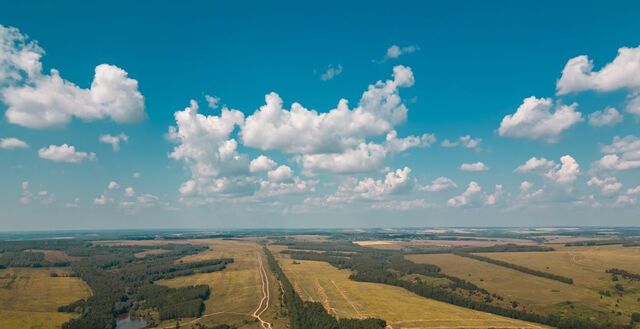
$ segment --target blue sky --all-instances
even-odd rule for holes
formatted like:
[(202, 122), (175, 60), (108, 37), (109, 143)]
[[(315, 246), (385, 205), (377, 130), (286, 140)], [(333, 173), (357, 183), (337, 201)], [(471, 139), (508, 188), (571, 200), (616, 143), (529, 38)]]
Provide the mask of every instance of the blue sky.
[[(640, 148), (640, 28), (636, 23), (637, 3), (523, 1), (459, 2), (323, 2), (317, 5), (292, 2), (256, 2), (167, 4), (159, 7), (143, 2), (20, 2), (2, 3), (0, 43), (0, 208), (0, 230), (150, 227), (215, 227), (504, 226), (637, 225)], [(272, 91), (271, 107), (259, 111)], [(219, 98), (214, 107), (208, 107), (207, 96)], [(349, 101), (336, 111), (341, 98)], [(197, 102), (199, 117), (190, 101)]]

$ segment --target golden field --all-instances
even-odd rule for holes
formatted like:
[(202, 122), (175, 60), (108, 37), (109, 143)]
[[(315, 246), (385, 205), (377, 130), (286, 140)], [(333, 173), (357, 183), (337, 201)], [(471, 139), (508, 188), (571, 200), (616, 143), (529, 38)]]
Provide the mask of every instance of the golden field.
[(296, 261), (296, 265), (287, 255), (277, 253), (282, 247), (271, 247), (285, 273), (298, 293), (305, 300), (321, 302), (330, 313), (341, 318), (352, 318), (377, 317), (386, 320), (390, 327), (395, 329), (402, 328), (545, 328), (540, 325), (507, 318), (487, 313), (475, 311), (422, 297), (401, 288), (382, 284), (359, 282), (349, 280), (350, 271), (338, 269), (325, 262), (309, 261)]
[[(80, 278), (64, 277), (69, 271), (62, 269), (40, 268), (12, 268), (0, 270), (0, 328), (52, 329), (57, 328), (75, 316), (74, 314), (57, 312), (57, 308), (83, 298), (87, 298), (91, 293), (89, 288)], [(55, 272), (61, 276), (55, 278), (50, 275)]]

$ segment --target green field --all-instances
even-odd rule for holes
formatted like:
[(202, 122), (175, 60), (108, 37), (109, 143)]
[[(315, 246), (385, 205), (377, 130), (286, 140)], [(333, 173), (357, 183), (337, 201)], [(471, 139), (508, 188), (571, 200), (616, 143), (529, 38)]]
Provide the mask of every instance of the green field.
[(306, 300), (321, 302), (331, 314), (344, 318), (353, 318), (376, 317), (386, 320), (390, 328), (544, 328), (544, 326), (507, 318), (487, 313), (475, 311), (422, 297), (414, 294), (402, 288), (382, 284), (359, 282), (349, 280), (350, 271), (337, 269), (325, 262), (309, 261), (293, 261), (285, 255), (276, 253), (283, 247), (270, 247), (278, 259), (285, 273), (300, 296)]
[[(60, 328), (62, 324), (76, 315), (57, 312), (57, 308), (75, 301), (79, 299), (88, 297), (91, 293), (88, 287), (81, 279), (63, 276), (68, 274), (67, 270), (59, 269), (39, 268), (35, 269), (29, 268), (12, 268), (0, 270), (0, 328), (10, 328), (47, 329)], [(52, 277), (50, 273), (58, 273), (59, 277)]]

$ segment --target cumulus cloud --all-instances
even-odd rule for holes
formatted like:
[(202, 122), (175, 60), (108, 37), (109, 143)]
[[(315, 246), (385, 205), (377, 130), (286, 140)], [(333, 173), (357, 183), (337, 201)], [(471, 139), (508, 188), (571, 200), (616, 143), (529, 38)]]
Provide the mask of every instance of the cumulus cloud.
[(41, 190), (35, 193), (32, 192), (30, 188), (30, 183), (27, 181), (23, 181), (21, 184), (22, 191), (20, 199), (21, 204), (26, 205), (36, 202), (43, 204), (50, 204), (54, 202), (55, 196), (46, 190)]
[(524, 100), (515, 113), (505, 116), (502, 121), (498, 130), (500, 136), (508, 137), (525, 138), (536, 140), (543, 140), (550, 143), (557, 142), (562, 132), (582, 121), (582, 114), (576, 111), (577, 106), (576, 102), (570, 105), (557, 104), (553, 110), (553, 101), (548, 98), (537, 98), (533, 96)]
[(592, 164), (592, 168), (595, 170), (626, 170), (640, 168), (640, 138), (633, 135), (629, 135), (623, 138), (618, 136), (614, 137), (612, 144), (601, 147), (601, 152), (605, 154), (602, 158)]
[(391, 45), (387, 50), (383, 58), (380, 62), (381, 63), (391, 59), (396, 59), (403, 55), (413, 53), (419, 50), (419, 47), (414, 45), (401, 47), (396, 45)]
[(535, 173), (545, 178), (554, 183), (561, 185), (569, 185), (574, 183), (580, 173), (580, 167), (577, 161), (572, 157), (568, 155), (560, 157), (560, 164), (556, 164), (555, 161), (533, 157), (528, 160), (522, 165), (519, 166), (514, 170), (519, 173)]
[(640, 117), (640, 95), (636, 94), (631, 96), (629, 101), (625, 109), (625, 111), (629, 113), (638, 117)]
[(387, 134), (385, 144), (386, 149), (391, 152), (398, 153), (403, 152), (408, 149), (416, 147), (422, 148), (429, 147), (436, 142), (436, 137), (432, 134), (424, 134), (421, 136), (410, 136), (403, 138), (398, 138), (397, 133), (395, 129)]
[(544, 191), (542, 188), (538, 189), (534, 189), (534, 184), (528, 181), (524, 181), (520, 183), (519, 189), (520, 191), (518, 197), (518, 201), (527, 201), (539, 199), (543, 196)]
[(436, 206), (430, 203), (424, 199), (414, 199), (412, 200), (392, 200), (375, 203), (370, 206), (374, 209), (378, 209), (390, 211), (406, 211), (414, 209), (434, 208)]
[(482, 141), (482, 138), (474, 138), (469, 135), (463, 135), (465, 136), (460, 136), (457, 140), (453, 140), (445, 139), (441, 144), (442, 147), (448, 147), (448, 148), (460, 146), (465, 148), (474, 149), (478, 149)]
[(491, 193), (483, 193), (482, 188), (477, 182), (471, 180), (464, 192), (447, 200), (447, 205), (454, 208), (471, 207), (483, 205), (486, 206), (494, 206), (502, 201), (504, 194), (503, 186), (499, 184), (495, 184), (495, 190)]
[(117, 182), (113, 181), (110, 181), (108, 184), (107, 188), (110, 190), (115, 190), (120, 188), (120, 186)]
[(17, 138), (10, 137), (6, 138), (0, 138), (0, 149), (13, 149), (24, 148), (28, 148), (29, 146), (26, 142), (19, 139)]
[(315, 192), (318, 181), (316, 180), (304, 180), (299, 177), (293, 177), (290, 179), (279, 182), (268, 180), (264, 180), (260, 181), (260, 188), (256, 195), (260, 197), (271, 197), (288, 194), (295, 194)]
[(249, 169), (251, 173), (266, 171), (273, 169), (277, 164), (275, 161), (264, 155), (261, 155), (251, 161), (249, 165)]
[(321, 81), (326, 81), (331, 80), (341, 74), (343, 70), (343, 67), (339, 64), (335, 66), (331, 64), (327, 68), (320, 76)]
[(623, 121), (623, 116), (613, 107), (608, 107), (603, 110), (594, 112), (588, 116), (588, 120), (590, 125), (596, 127), (608, 126), (610, 127), (615, 125)]
[(205, 99), (209, 108), (213, 109), (217, 109), (219, 106), (220, 98), (216, 96), (205, 95)]
[(571, 59), (567, 62), (558, 81), (556, 86), (558, 95), (560, 95), (587, 90), (593, 90), (603, 92), (611, 91), (624, 88), (631, 89), (636, 89), (640, 88), (640, 47), (633, 48), (623, 47), (618, 49), (618, 53), (612, 62), (607, 64), (598, 71), (593, 71), (594, 65), (587, 55), (578, 56)]
[(618, 182), (616, 177), (606, 177), (602, 179), (594, 176), (595, 177), (591, 177), (587, 183), (587, 185), (591, 187), (595, 187), (599, 188), (602, 194), (610, 194), (619, 191), (622, 187), (622, 183)]
[(336, 203), (351, 202), (355, 200), (383, 200), (392, 195), (406, 193), (412, 190), (415, 184), (414, 180), (410, 178), (411, 168), (406, 167), (393, 171), (388, 171), (383, 179), (376, 179), (369, 177), (359, 180), (353, 177), (348, 178), (338, 188), (337, 192), (327, 198), (327, 202), (332, 203)]
[(632, 188), (627, 189), (626, 192), (619, 194), (615, 201), (614, 205), (621, 206), (629, 205), (633, 205), (637, 203), (637, 199), (640, 194), (640, 185), (637, 186)]
[(289, 153), (303, 153), (307, 154), (339, 152), (358, 145), (363, 142), (366, 137), (380, 135), (392, 130), (393, 126), (406, 120), (408, 110), (402, 102), (398, 92), (400, 88), (412, 86), (414, 79), (410, 68), (398, 65), (394, 69), (393, 80), (379, 81), (373, 85), (363, 94), (357, 107), (349, 110), (348, 103), (345, 99), (340, 100), (336, 108), (324, 113), (319, 113), (314, 110), (308, 110), (298, 103), (293, 103), (290, 110), (284, 109), (282, 100), (278, 94), (270, 93), (265, 98), (266, 104), (247, 118), (241, 129), (241, 135), (244, 145), (264, 150), (278, 150)]
[(421, 186), (417, 186), (417, 189), (421, 191), (432, 192), (436, 192), (443, 191), (455, 188), (457, 188), (457, 184), (449, 178), (445, 177), (438, 177), (429, 184)]
[(219, 115), (204, 115), (199, 112), (198, 103), (191, 101), (190, 106), (174, 113), (176, 125), (169, 128), (167, 138), (176, 144), (169, 157), (182, 162), (191, 171), (191, 178), (182, 185), (179, 190), (183, 196), (197, 196), (207, 198), (214, 198), (253, 194), (259, 187), (258, 181), (249, 176), (249, 161), (247, 155), (239, 152), (237, 141), (229, 136), (233, 131), (244, 122), (244, 116), (242, 112), (232, 109), (222, 108)]
[(67, 144), (61, 145), (51, 145), (47, 147), (39, 149), (38, 152), (39, 157), (45, 159), (57, 162), (78, 163), (87, 160), (96, 160), (96, 154), (92, 152), (84, 152), (76, 151), (75, 147)]
[(448, 206), (453, 207), (461, 207), (470, 205), (474, 200), (480, 196), (482, 189), (480, 185), (476, 181), (471, 181), (463, 193), (459, 195), (455, 196), (451, 198), (447, 201)]
[(490, 169), (484, 163), (480, 162), (476, 162), (474, 163), (463, 163), (459, 168), (460, 170), (465, 171), (478, 172), (483, 171), (487, 171)]
[(281, 165), (275, 169), (268, 172), (267, 175), (269, 179), (269, 181), (273, 182), (278, 183), (289, 181), (292, 179), (294, 174), (292, 169), (289, 167), (285, 165)]
[(304, 155), (297, 159), (307, 174), (323, 173), (344, 174), (350, 174), (376, 171), (381, 168), (387, 153), (385, 146), (373, 143), (362, 143), (356, 148), (347, 150), (342, 153), (332, 153), (312, 154)]
[(120, 149), (120, 143), (123, 142), (127, 142), (129, 138), (126, 134), (122, 133), (121, 134), (115, 135), (106, 134), (102, 135), (98, 138), (101, 143), (110, 144), (112, 147), (114, 152), (118, 152)]
[(75, 117), (87, 121), (109, 118), (116, 122), (133, 122), (141, 120), (144, 116), (144, 98), (138, 89), (138, 82), (128, 77), (128, 73), (122, 69), (112, 65), (102, 64), (96, 67), (93, 81), (90, 88), (81, 88), (69, 81), (63, 79), (57, 70), (52, 69), (49, 74), (43, 73), (41, 59), (44, 52), (35, 42), (31, 41), (17, 29), (0, 26), (0, 93), (7, 108), (5, 115), (10, 123), (36, 129), (65, 126)]

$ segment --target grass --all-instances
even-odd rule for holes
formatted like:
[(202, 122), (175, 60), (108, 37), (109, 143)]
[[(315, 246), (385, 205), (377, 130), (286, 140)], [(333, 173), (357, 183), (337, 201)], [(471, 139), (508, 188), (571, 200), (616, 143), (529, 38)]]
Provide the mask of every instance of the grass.
[(611, 276), (604, 271), (608, 268), (617, 267), (640, 273), (640, 250), (632, 248), (612, 247), (599, 247), (561, 248), (552, 252), (503, 253), (483, 253), (479, 255), (554, 274), (568, 276), (574, 280), (574, 284), (570, 285), (491, 264), (451, 254), (429, 255), (416, 255), (406, 256), (410, 260), (421, 263), (430, 263), (440, 266), (444, 272), (470, 281), (479, 286), (510, 300), (515, 300), (528, 309), (541, 313), (562, 315), (569, 314), (593, 320), (607, 318), (623, 323), (628, 323), (632, 312), (640, 312), (640, 283), (620, 280), (626, 291), (623, 297), (615, 295), (609, 297), (600, 295), (598, 291), (605, 290), (615, 291)]
[[(514, 253), (504, 253), (482, 254), (485, 256), (556, 274), (565, 275), (574, 278), (574, 285), (593, 294), (601, 290), (615, 291), (614, 284), (611, 280), (611, 275), (604, 272), (610, 268), (620, 268), (635, 273), (640, 273), (640, 248), (627, 248), (619, 246), (595, 246), (591, 247), (560, 247), (557, 251), (549, 252), (540, 252), (527, 253), (525, 258), (522, 254)], [(633, 312), (640, 312), (640, 303), (638, 299), (640, 295), (640, 283), (627, 281), (621, 278), (618, 282), (624, 286), (625, 292), (623, 296), (604, 297), (600, 300), (601, 310), (609, 312), (621, 312), (623, 318), (628, 319)]]
[[(66, 269), (30, 268), (12, 268), (0, 270), (0, 328), (18, 328), (49, 329), (58, 328), (76, 315), (68, 313), (58, 313), (57, 308), (75, 301), (79, 299), (88, 297), (90, 293), (89, 287), (79, 278), (63, 277), (69, 273)], [(58, 273), (60, 277), (51, 277), (52, 272)]]
[(401, 288), (382, 284), (359, 282), (349, 280), (350, 271), (337, 269), (325, 262), (307, 261), (296, 261), (296, 264), (284, 254), (275, 253), (283, 247), (270, 247), (278, 259), (285, 273), (303, 299), (321, 302), (329, 312), (341, 318), (351, 318), (374, 317), (385, 319), (392, 328), (537, 328), (544, 328), (543, 326), (472, 310), (436, 301), (419, 296)]
[[(208, 284), (211, 289), (211, 297), (205, 301), (205, 309), (201, 323), (210, 326), (222, 324), (227, 324), (242, 328), (261, 328), (250, 315), (257, 307), (262, 297), (260, 276), (259, 276), (256, 252), (262, 253), (259, 245), (251, 241), (239, 241), (215, 239), (207, 240), (194, 240), (193, 243), (207, 244), (211, 249), (198, 254), (185, 257), (180, 260), (186, 262), (227, 257), (234, 258), (234, 263), (228, 265), (225, 270), (218, 272), (197, 274), (189, 276), (160, 281), (156, 283), (172, 287), (178, 287), (199, 284)], [(272, 273), (267, 273), (270, 277), (270, 306), (262, 318), (272, 323), (273, 328), (285, 328), (286, 319), (278, 316), (280, 309), (279, 298), (279, 286)], [(164, 321), (160, 327), (169, 327), (175, 324), (175, 321)], [(182, 319), (182, 328), (190, 328), (184, 325), (193, 319)]]

